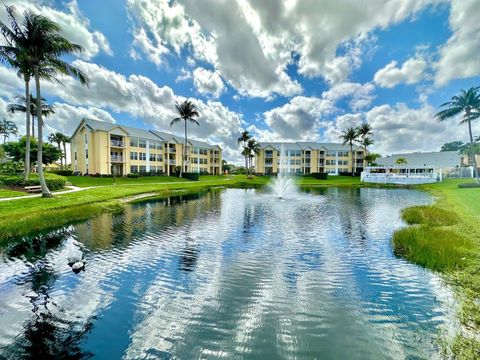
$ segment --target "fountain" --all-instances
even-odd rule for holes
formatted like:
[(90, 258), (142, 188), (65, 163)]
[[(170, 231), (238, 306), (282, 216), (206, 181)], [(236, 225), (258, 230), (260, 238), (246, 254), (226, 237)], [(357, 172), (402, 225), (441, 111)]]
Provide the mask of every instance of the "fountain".
[(290, 164), (289, 159), (286, 155), (283, 145), (281, 147), (279, 161), (278, 166), (277, 177), (271, 182), (270, 186), (274, 194), (280, 199), (290, 196), (294, 195), (296, 192), (296, 188), (293, 179), (289, 177), (290, 169)]

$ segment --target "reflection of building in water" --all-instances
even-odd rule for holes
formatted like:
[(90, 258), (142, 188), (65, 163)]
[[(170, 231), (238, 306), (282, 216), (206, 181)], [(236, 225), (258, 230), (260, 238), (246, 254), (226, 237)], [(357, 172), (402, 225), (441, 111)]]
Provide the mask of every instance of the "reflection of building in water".
[(194, 271), (198, 260), (199, 252), (196, 244), (193, 238), (187, 238), (185, 246), (181, 254), (180, 259), (180, 264), (179, 266), (180, 270), (188, 271), (189, 272)]
[(79, 224), (75, 226), (77, 240), (85, 245), (89, 250), (105, 249), (111, 247), (113, 242), (114, 230), (113, 223), (115, 215), (109, 213), (105, 214), (102, 214), (85, 222)]

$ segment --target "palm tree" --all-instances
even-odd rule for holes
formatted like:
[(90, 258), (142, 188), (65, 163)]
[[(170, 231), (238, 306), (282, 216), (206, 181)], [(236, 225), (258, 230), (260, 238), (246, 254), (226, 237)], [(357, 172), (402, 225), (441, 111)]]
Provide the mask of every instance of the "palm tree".
[(70, 137), (66, 135), (62, 134), (62, 141), (61, 141), (63, 146), (63, 150), (64, 164), (64, 169), (67, 169), (67, 159), (66, 144), (71, 142), (71, 137)]
[[(57, 144), (57, 147), (61, 154), (61, 151), (62, 153), (61, 146), (64, 135), (61, 133), (57, 132), (55, 133), (51, 133), (48, 138), (48, 139), (52, 144), (55, 143)], [(60, 156), (61, 168), (63, 168), (62, 156)]]
[(374, 141), (370, 138), (367, 136), (360, 140), (360, 144), (364, 149), (364, 153), (367, 154), (368, 148), (370, 146), (374, 144)]
[(471, 121), (480, 117), (480, 87), (473, 87), (467, 90), (461, 90), (460, 94), (452, 97), (450, 101), (443, 104), (440, 107), (445, 109), (440, 111), (435, 116), (441, 121), (455, 117), (461, 114), (463, 115), (460, 124), (467, 123), (469, 132), (470, 144), (470, 153), (473, 159), (474, 173), (478, 183), (480, 181), (475, 153), (475, 148), (471, 125)]
[[(249, 164), (249, 169), (251, 172), (252, 165), (252, 161), (255, 155), (257, 155), (260, 151), (260, 146), (257, 141), (253, 138), (250, 138), (247, 143), (248, 155), (249, 161), (248, 166)], [(247, 172), (249, 172), (248, 169)]]
[(343, 141), (343, 145), (347, 144), (348, 143), (350, 147), (350, 151), (352, 158), (352, 176), (354, 176), (356, 168), (353, 150), (353, 143), (357, 141), (359, 136), (358, 132), (354, 128), (350, 127), (348, 129), (343, 131), (341, 136), (340, 137)]
[(18, 134), (18, 130), (16, 125), (13, 121), (5, 120), (7, 119), (4, 119), (0, 120), (0, 136), (3, 136), (3, 144), (7, 143), (6, 142), (6, 139), (11, 135), (16, 135)]
[[(45, 182), (42, 164), (43, 123), (42, 116), (41, 91), (40, 78), (46, 78), (49, 80), (55, 80), (55, 75), (60, 74), (71, 76), (80, 80), (81, 84), (88, 85), (88, 81), (85, 75), (78, 69), (62, 60), (60, 57), (83, 51), (82, 46), (72, 43), (62, 36), (60, 26), (51, 20), (41, 15), (34, 14), (30, 11), (26, 11), (21, 26), (17, 26), (20, 32), (25, 33), (24, 37), (27, 38), (28, 47), (25, 51), (24, 57), (28, 59), (28, 67), (29, 74), (33, 74), (35, 80), (36, 96), (37, 124), (38, 143), (37, 160), (38, 173), (40, 184), (42, 188), (42, 196), (47, 197), (52, 196)], [(29, 109), (29, 103), (26, 108)]]
[(406, 159), (402, 157), (398, 158), (397, 158), (395, 162), (396, 165), (406, 165), (408, 163), (407, 159)]
[[(3, 36), (5, 40), (5, 45), (0, 45), (0, 62), (9, 64), (13, 68), (17, 70), (17, 75), (23, 78), (25, 85), (26, 108), (30, 108), (30, 80), (32, 76), (32, 69), (28, 53), (29, 49), (31, 34), (33, 29), (22, 28), (15, 18), (13, 13), (14, 9), (12, 6), (6, 6), (6, 12), (11, 24), (12, 29), (4, 23), (0, 21), (0, 32)], [(26, 146), (24, 170), (24, 181), (28, 180), (30, 169), (30, 112), (26, 112)]]
[[(248, 131), (244, 130), (243, 132), (242, 130), (241, 136), (237, 139), (237, 143), (239, 144), (242, 143), (243, 149), (242, 154), (245, 158), (245, 168), (248, 169), (248, 164), (249, 154), (248, 150), (246, 151), (245, 150), (246, 146), (247, 148), (247, 143), (251, 138), (251, 137)], [(246, 152), (246, 153), (247, 154), (243, 154), (243, 152)]]
[(184, 167), (186, 155), (186, 149), (188, 141), (187, 134), (187, 123), (190, 122), (194, 123), (199, 126), (199, 122), (195, 118), (199, 117), (199, 113), (196, 107), (192, 102), (187, 99), (181, 103), (176, 102), (175, 106), (177, 111), (180, 116), (173, 119), (170, 123), (170, 127), (177, 123), (184, 121), (184, 129), (185, 133), (184, 144), (182, 151), (182, 161), (180, 170), (179, 177), (181, 177), (184, 170)]
[[(17, 102), (16, 104), (9, 104), (7, 107), (7, 111), (14, 113), (18, 111), (26, 113), (27, 111), (26, 103), (27, 101), (25, 96), (16, 96)], [(32, 129), (32, 137), (35, 137), (35, 118), (37, 114), (36, 103), (36, 98), (30, 94), (30, 113)], [(41, 100), (42, 115), (46, 117), (55, 112), (53, 106), (46, 103), (46, 101), (43, 97)]]

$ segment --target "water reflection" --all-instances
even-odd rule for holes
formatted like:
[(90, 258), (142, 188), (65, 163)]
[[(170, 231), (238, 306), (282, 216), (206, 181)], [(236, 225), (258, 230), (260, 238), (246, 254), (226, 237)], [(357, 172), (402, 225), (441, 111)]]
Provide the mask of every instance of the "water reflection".
[[(430, 273), (393, 256), (389, 240), (394, 229), (401, 225), (399, 214), (401, 207), (431, 201), (425, 194), (405, 190), (359, 189), (321, 189), (288, 201), (280, 201), (261, 191), (233, 189), (152, 201), (127, 207), (121, 215), (105, 214), (86, 222), (7, 249), (0, 256), (0, 323), (8, 325), (0, 327), (0, 358), (29, 358), (39, 354), (41, 358), (199, 358), (239, 357), (263, 359), (267, 357), (326, 358), (437, 358), (439, 353), (435, 343), (436, 334), (447, 322), (450, 297), (439, 279)], [(88, 265), (88, 271), (73, 274), (67, 263), (70, 256), (84, 257)]]

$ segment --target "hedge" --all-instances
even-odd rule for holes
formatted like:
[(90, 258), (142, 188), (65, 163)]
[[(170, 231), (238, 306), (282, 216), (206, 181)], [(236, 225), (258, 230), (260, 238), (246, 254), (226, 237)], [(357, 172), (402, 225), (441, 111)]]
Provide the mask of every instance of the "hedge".
[(62, 176), (71, 176), (73, 175), (73, 171), (71, 170), (51, 170), (47, 172), (53, 174), (54, 174)]
[[(30, 174), (28, 182), (25, 182), (22, 175), (0, 175), (0, 184), (13, 187), (16, 186), (22, 187), (27, 186), (31, 186), (40, 185), (38, 174)], [(65, 177), (49, 173), (45, 173), (45, 179), (47, 186), (50, 190), (54, 190), (61, 189), (65, 186), (67, 180)]]
[(189, 180), (198, 181), (199, 179), (200, 173), (194, 172), (184, 172), (181, 177)]
[(327, 180), (328, 174), (326, 173), (321, 173), (317, 172), (319, 173), (311, 173), (310, 176), (316, 179), (323, 180)]

